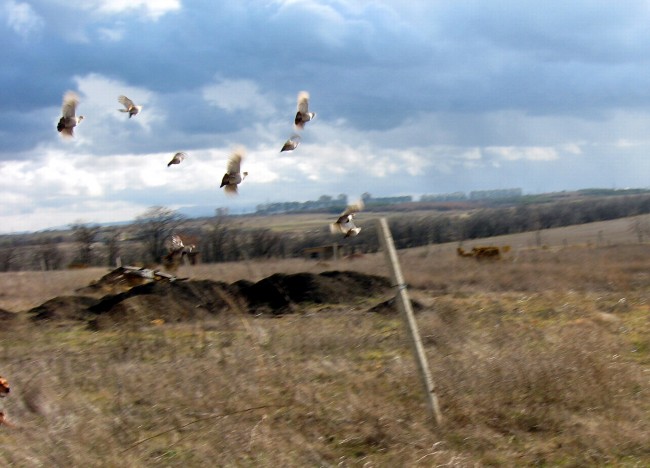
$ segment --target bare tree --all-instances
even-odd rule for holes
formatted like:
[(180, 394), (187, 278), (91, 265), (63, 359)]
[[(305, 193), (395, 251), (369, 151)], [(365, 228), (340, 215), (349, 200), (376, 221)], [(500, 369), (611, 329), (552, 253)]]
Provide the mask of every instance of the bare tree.
[(16, 251), (14, 247), (5, 247), (0, 250), (0, 271), (6, 272), (11, 270), (15, 262), (16, 258)]
[(100, 227), (97, 225), (93, 225), (85, 224), (81, 222), (76, 223), (71, 225), (70, 228), (73, 232), (73, 238), (78, 245), (77, 248), (77, 254), (75, 260), (79, 263), (85, 265), (91, 265), (93, 258), (93, 246), (100, 231)]
[(63, 255), (58, 246), (55, 240), (50, 238), (51, 239), (45, 239), (42, 244), (37, 247), (33, 254), (33, 258), (37, 265), (43, 270), (53, 270), (61, 268), (63, 261)]
[(184, 223), (185, 217), (175, 211), (163, 206), (153, 206), (136, 218), (138, 236), (144, 244), (146, 254), (152, 260), (157, 263), (161, 262), (163, 256), (166, 254), (165, 241)]
[(263, 257), (268, 258), (280, 256), (283, 250), (283, 240), (280, 234), (265, 228), (258, 228), (249, 233), (250, 238), (249, 255), (253, 258)]
[(228, 254), (227, 243), (228, 239), (232, 234), (227, 218), (219, 208), (216, 212), (208, 229), (204, 247), (202, 247), (203, 255), (203, 260), (207, 262), (220, 262), (228, 260)]
[(108, 266), (115, 266), (117, 260), (121, 253), (120, 250), (120, 246), (121, 232), (118, 230), (114, 230), (107, 233), (104, 241), (106, 245), (107, 251), (107, 262)]

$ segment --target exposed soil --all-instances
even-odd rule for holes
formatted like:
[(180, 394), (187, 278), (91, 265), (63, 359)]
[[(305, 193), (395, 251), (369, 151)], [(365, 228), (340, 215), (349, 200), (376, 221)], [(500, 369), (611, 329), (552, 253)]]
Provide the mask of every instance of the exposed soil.
[(32, 308), (29, 312), (32, 319), (36, 321), (47, 320), (84, 320), (87, 316), (87, 309), (98, 302), (98, 300), (87, 296), (58, 296), (36, 307)]
[(0, 308), (0, 322), (9, 320), (13, 320), (17, 315), (16, 313), (5, 310)]
[[(399, 312), (395, 297), (392, 297), (387, 300), (380, 303), (368, 309), (368, 312), (376, 313), (384, 315), (396, 314)], [(415, 300), (411, 299), (411, 304), (413, 312), (417, 313), (421, 311), (425, 308), (423, 304)]]
[(8, 311), (0, 308), (0, 330), (11, 329), (16, 321), (18, 314), (13, 312)]
[(275, 274), (256, 283), (244, 280), (229, 284), (212, 280), (154, 281), (134, 287), (122, 293), (107, 295), (100, 299), (83, 296), (68, 296), (56, 297), (28, 311), (34, 321), (51, 320), (86, 320), (92, 328), (99, 329), (126, 322), (146, 323), (156, 320), (175, 322), (201, 319), (225, 311), (243, 311), (254, 314), (264, 313), (277, 315), (289, 313), (299, 304), (311, 303), (322, 304), (341, 304), (364, 298), (374, 297), (389, 292), (390, 283), (387, 278), (348, 271), (332, 271), (319, 274), (305, 273), (289, 274)]

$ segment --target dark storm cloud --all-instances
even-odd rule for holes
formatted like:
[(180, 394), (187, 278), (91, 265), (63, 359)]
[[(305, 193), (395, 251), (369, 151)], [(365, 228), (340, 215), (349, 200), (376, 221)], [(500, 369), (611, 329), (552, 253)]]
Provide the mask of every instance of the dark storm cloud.
[[(2, 51), (3, 63), (12, 64), (0, 76), (0, 87), (17, 90), (0, 104), (2, 111), (18, 108), (32, 110), (59, 104), (63, 91), (72, 87), (71, 77), (96, 73), (163, 94), (193, 91), (209, 82), (218, 74), (226, 78), (253, 79), (266, 89), (293, 97), (299, 89), (319, 89), (326, 114), (336, 115), (335, 109), (342, 109), (340, 117), (346, 117), (344, 103), (371, 90), (379, 90), (383, 72), (375, 63), (391, 68), (403, 66), (410, 55), (399, 52), (418, 49), (408, 44), (410, 33), (404, 25), (400, 27), (396, 15), (388, 10), (369, 7), (350, 18), (349, 12), (309, 3), (284, 6), (274, 3), (255, 3), (255, 8), (244, 7), (237, 3), (190, 2), (179, 12), (172, 12), (152, 22), (126, 14), (102, 15), (90, 10), (43, 2), (32, 2), (33, 13), (44, 19), (41, 29), (29, 37), (17, 36), (6, 24), (2, 24), (2, 34), (9, 39), (9, 46)], [(366, 106), (360, 105), (349, 113), (350, 120), (368, 124), (358, 118)], [(98, 30), (116, 30), (119, 40), (104, 40)], [(232, 126), (236, 119), (229, 117), (223, 126)], [(379, 121), (388, 119), (378, 115)]]

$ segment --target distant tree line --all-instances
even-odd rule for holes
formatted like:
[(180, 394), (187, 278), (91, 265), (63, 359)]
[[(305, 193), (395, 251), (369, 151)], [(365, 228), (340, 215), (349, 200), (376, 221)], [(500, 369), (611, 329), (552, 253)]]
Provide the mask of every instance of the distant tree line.
[[(358, 216), (358, 223), (363, 229), (360, 236), (344, 239), (329, 232), (328, 224), (334, 218), (324, 213), (322, 227), (299, 233), (280, 232), (267, 228), (247, 228), (238, 218), (219, 212), (199, 223), (191, 223), (173, 210), (160, 206), (150, 208), (129, 225), (101, 227), (80, 222), (71, 225), (69, 231), (46, 232), (33, 234), (0, 236), (0, 271), (35, 270), (52, 270), (72, 267), (114, 265), (118, 258), (125, 264), (158, 264), (167, 252), (170, 235), (180, 232), (196, 240), (202, 263), (237, 261), (258, 258), (285, 258), (301, 256), (305, 248), (337, 243), (344, 245), (347, 252), (374, 252), (380, 249), (374, 224), (364, 223), (363, 212)], [(463, 212), (441, 212), (424, 215), (414, 212), (388, 218), (396, 248), (401, 248), (490, 237), (614, 219), (650, 213), (650, 194), (610, 196), (534, 204), (522, 203), (506, 207), (484, 208)], [(629, 227), (638, 236), (639, 242), (650, 236), (650, 223), (642, 223), (638, 221)]]
[(391, 229), (397, 248), (404, 248), (422, 245), (474, 239), (539, 230), (614, 219), (650, 213), (650, 195), (611, 197), (573, 201), (568, 201), (534, 205), (524, 204), (508, 207), (479, 209), (461, 217), (447, 214), (391, 223)]
[[(613, 219), (650, 213), (650, 194), (637, 196), (609, 197), (589, 200), (569, 201), (535, 205), (524, 204), (503, 208), (486, 208), (463, 214), (443, 213), (427, 215), (410, 214), (388, 218), (392, 233), (397, 248), (407, 248), (425, 245), (489, 237)], [(337, 242), (345, 245), (348, 252), (374, 252), (380, 249), (374, 225), (364, 225), (362, 212), (358, 223), (363, 229), (361, 236), (345, 239), (331, 235), (325, 220), (322, 228), (301, 234), (276, 232), (266, 228), (242, 228), (233, 217), (215, 216), (202, 228), (201, 257), (204, 263), (244, 260), (254, 258), (285, 258), (302, 256), (303, 249)]]

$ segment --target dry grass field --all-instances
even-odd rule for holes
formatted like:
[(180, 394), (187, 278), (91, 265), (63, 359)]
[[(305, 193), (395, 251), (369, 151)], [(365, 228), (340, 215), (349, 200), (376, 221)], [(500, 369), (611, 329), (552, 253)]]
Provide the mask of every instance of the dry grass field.
[[(398, 252), (412, 298), (423, 305), (417, 317), (445, 420), (439, 428), (429, 417), (400, 316), (367, 312), (386, 296), (366, 297), (348, 304), (307, 304), (290, 314), (271, 317), (230, 311), (197, 322), (137, 324), (128, 322), (108, 330), (92, 331), (77, 323), (30, 323), (25, 311), (55, 296), (67, 295), (105, 274), (106, 269), (0, 274), (0, 308), (21, 312), (16, 320), (0, 323), (0, 374), (11, 382), (11, 394), (0, 402), (12, 427), (0, 426), (0, 466), (41, 466), (360, 466), (650, 466), (650, 244), (635, 244), (626, 221), (541, 232), (542, 247), (533, 233), (464, 244), (513, 246), (500, 261), (480, 261), (455, 255), (456, 244), (425, 247)], [(382, 253), (348, 261), (317, 263), (299, 259), (181, 267), (179, 276), (233, 282), (240, 279), (256, 281), (277, 272), (314, 272), (344, 270), (386, 275)]]

